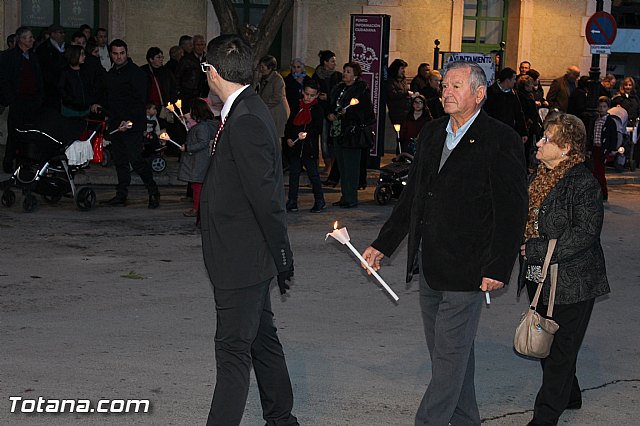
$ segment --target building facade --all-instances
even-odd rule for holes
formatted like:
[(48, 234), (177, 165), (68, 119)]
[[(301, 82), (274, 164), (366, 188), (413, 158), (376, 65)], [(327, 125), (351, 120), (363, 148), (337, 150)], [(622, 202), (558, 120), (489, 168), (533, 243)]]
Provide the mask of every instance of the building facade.
[[(499, 0), (296, 0), (293, 8), (285, 20), (274, 48), (284, 70), (291, 58), (302, 57), (310, 67), (317, 65), (317, 52), (322, 49), (330, 49), (336, 52), (339, 64), (348, 60), (350, 14), (386, 14), (391, 16), (391, 26), (389, 59), (402, 58), (409, 63), (408, 75), (414, 75), (420, 62), (433, 63), (434, 40), (439, 38), (441, 51), (488, 51), (498, 49), (500, 41), (506, 42), (504, 65), (516, 68), (520, 61), (527, 60), (542, 74), (543, 79), (551, 79), (563, 74), (568, 65), (578, 65), (585, 75), (589, 70), (591, 58), (584, 33), (585, 21), (595, 12), (596, 0)], [(32, 24), (37, 30), (50, 20), (63, 25), (78, 22), (68, 18), (80, 9), (93, 28), (100, 26), (108, 29), (110, 38), (124, 38), (130, 46), (130, 54), (136, 63), (143, 63), (148, 47), (157, 46), (166, 52), (184, 34), (202, 34), (209, 39), (219, 34), (219, 26), (210, 0), (141, 0), (137, 1), (115, 0), (80, 0), (72, 2), (61, 0), (8, 0), (0, 3), (0, 32), (3, 40), (22, 23)], [(270, 0), (232, 0), (242, 19), (256, 24)], [(71, 2), (78, 8), (70, 11), (63, 10)], [(611, 11), (611, 0), (605, 0), (604, 9)], [(603, 54), (601, 68), (605, 69), (607, 56)], [(34, 19), (34, 7), (40, 14)]]

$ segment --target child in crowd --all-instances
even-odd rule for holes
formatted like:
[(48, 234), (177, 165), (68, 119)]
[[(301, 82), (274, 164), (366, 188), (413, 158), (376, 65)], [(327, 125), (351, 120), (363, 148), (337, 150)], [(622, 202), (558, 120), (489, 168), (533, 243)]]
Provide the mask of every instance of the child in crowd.
[(298, 211), (297, 203), (300, 173), (303, 163), (311, 183), (315, 201), (310, 212), (317, 213), (326, 208), (321, 181), (318, 170), (318, 155), (319, 151), (318, 138), (322, 131), (323, 121), (323, 111), (318, 102), (319, 86), (315, 80), (306, 80), (303, 85), (302, 98), (297, 105), (291, 105), (291, 114), (285, 128), (285, 138), (290, 149), (288, 154), (290, 167), (289, 172), (289, 187), (288, 200), (286, 205), (287, 211), (294, 212)]
[(160, 151), (164, 149), (160, 142), (159, 135), (166, 130), (162, 129), (157, 114), (157, 106), (153, 103), (146, 103), (146, 122), (147, 126), (144, 134), (145, 152), (149, 152)]
[(145, 133), (145, 137), (149, 139), (153, 136), (150, 135), (154, 134), (158, 137), (162, 132), (160, 123), (158, 117), (157, 106), (153, 103), (146, 103), (146, 109), (147, 129)]
[(199, 217), (199, 210), (200, 196), (202, 185), (209, 163), (211, 144), (217, 132), (218, 123), (214, 121), (214, 116), (209, 106), (205, 100), (197, 98), (193, 102), (190, 115), (195, 122), (195, 124), (188, 132), (185, 144), (181, 146), (180, 151), (183, 153), (180, 160), (180, 166), (178, 175), (178, 179), (189, 182), (193, 191), (193, 207), (182, 214), (187, 217)]

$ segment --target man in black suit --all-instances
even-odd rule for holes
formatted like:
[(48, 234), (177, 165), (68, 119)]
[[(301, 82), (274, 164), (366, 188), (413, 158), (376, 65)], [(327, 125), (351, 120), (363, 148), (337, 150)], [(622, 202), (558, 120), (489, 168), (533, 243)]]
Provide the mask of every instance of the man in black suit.
[(377, 239), (364, 252), (364, 257), (374, 269), (380, 269), (380, 259), (393, 253), (408, 233), (407, 282), (411, 281), (415, 265), (420, 262), (420, 302), (427, 343), (432, 363), (432, 377), (416, 415), (415, 425), (481, 425), (474, 387), (474, 342), (485, 292), (500, 289), (507, 283), (518, 252), (527, 213), (526, 173), (520, 139), (513, 129), (487, 115), (481, 108), (487, 90), (485, 74), (477, 64), (462, 61), (449, 64), (442, 86), (445, 112), (449, 115), (427, 123), (420, 134), (416, 154), (407, 185), (391, 216), (383, 227)]
[(268, 425), (299, 425), (292, 413), (293, 395), (283, 351), (274, 326), (269, 292), (271, 279), (276, 276), (281, 295), (289, 288), (286, 282), (293, 276), (293, 259), (287, 232), (280, 145), (273, 120), (266, 105), (249, 85), (252, 80), (252, 50), (238, 35), (222, 35), (208, 43), (207, 62), (201, 66), (206, 73), (209, 87), (225, 102), (220, 116), (222, 125), (213, 143), (211, 160), (203, 185), (200, 207), (204, 261), (213, 287), (217, 324), (215, 340), (216, 366), (216, 384), (207, 425), (240, 425), (249, 388), (250, 369), (252, 365), (258, 382), (264, 418)]

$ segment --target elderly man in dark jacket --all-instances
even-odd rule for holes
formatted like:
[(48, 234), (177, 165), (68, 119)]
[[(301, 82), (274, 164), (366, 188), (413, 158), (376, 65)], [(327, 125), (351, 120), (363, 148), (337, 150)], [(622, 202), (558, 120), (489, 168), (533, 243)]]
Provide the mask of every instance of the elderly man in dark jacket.
[(527, 211), (526, 173), (520, 139), (513, 129), (490, 117), (480, 109), (486, 93), (486, 76), (477, 64), (463, 61), (449, 63), (442, 86), (445, 112), (450, 115), (428, 122), (420, 133), (416, 153), (407, 184), (398, 203), (376, 239), (363, 255), (368, 264), (379, 270), (381, 258), (392, 254), (408, 234), (407, 282), (411, 280), (415, 266), (420, 261), (420, 302), (427, 343), (432, 363), (432, 377), (415, 418), (415, 425), (481, 425), (474, 387), (474, 341), (484, 297), (481, 291), (492, 291), (501, 288), (508, 282), (522, 237)]
[(6, 173), (13, 173), (17, 146), (17, 135), (16, 128), (20, 128), (26, 121), (34, 116), (42, 106), (43, 98), (43, 81), (39, 62), (33, 52), (34, 38), (30, 27), (19, 27), (16, 32), (16, 47), (1, 53), (0, 59), (0, 105), (9, 107), (7, 119), (8, 136), (6, 141), (5, 154), (2, 167)]
[(185, 52), (184, 56), (181, 58), (176, 71), (176, 78), (178, 86), (179, 96), (183, 103), (183, 111), (187, 113), (190, 109), (192, 100), (199, 97), (207, 97), (209, 90), (205, 75), (202, 71), (200, 63), (206, 62), (205, 52), (206, 44), (204, 37), (196, 34), (193, 38), (193, 52)]
[(547, 99), (550, 108), (556, 108), (563, 112), (567, 112), (569, 104), (569, 97), (576, 88), (576, 82), (580, 75), (580, 69), (576, 66), (571, 66), (566, 71), (565, 75), (554, 80), (551, 85), (547, 94)]
[[(143, 133), (146, 129), (147, 75), (127, 57), (127, 45), (123, 40), (117, 39), (111, 42), (109, 48), (113, 66), (107, 74), (106, 95), (102, 103), (106, 108), (110, 116), (110, 127), (121, 129), (111, 136), (113, 154), (118, 180), (115, 196), (103, 204), (114, 206), (126, 206), (129, 185), (131, 180), (129, 164), (136, 171), (143, 181), (149, 193), (149, 208), (158, 208), (160, 195), (156, 184), (153, 178), (150, 163), (142, 158), (143, 140)], [(96, 113), (102, 106), (98, 104), (94, 104), (91, 109)], [(122, 123), (131, 122), (132, 126), (128, 129)]]

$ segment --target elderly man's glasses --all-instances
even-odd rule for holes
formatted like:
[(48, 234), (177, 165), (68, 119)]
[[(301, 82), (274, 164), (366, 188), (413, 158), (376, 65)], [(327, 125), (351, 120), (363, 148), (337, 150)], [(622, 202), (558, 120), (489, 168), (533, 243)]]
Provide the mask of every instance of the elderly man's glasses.
[(208, 72), (208, 68), (211, 68), (213, 71), (217, 73), (217, 71), (214, 66), (208, 63), (204, 62), (200, 63), (200, 64), (202, 72), (206, 73)]

